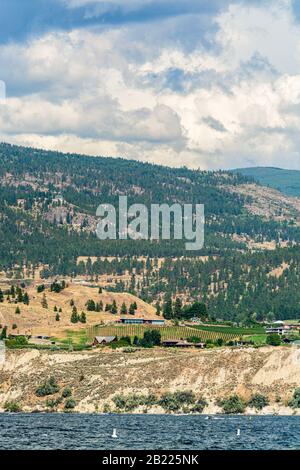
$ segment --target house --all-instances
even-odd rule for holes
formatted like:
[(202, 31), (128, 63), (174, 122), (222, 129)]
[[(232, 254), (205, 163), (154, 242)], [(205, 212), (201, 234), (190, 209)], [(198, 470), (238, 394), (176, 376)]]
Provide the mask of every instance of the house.
[(160, 318), (148, 319), (132, 317), (123, 317), (118, 320), (117, 323), (128, 324), (149, 324), (153, 325), (162, 326), (165, 324), (165, 320)]
[(300, 331), (300, 323), (296, 324), (290, 324), (289, 327), (293, 330)]
[(92, 344), (95, 347), (101, 345), (109, 344), (117, 340), (116, 336), (96, 336)]
[(270, 327), (265, 330), (267, 334), (272, 334), (276, 333), (277, 334), (282, 335), (288, 332), (291, 329), (287, 326), (279, 326), (277, 327)]

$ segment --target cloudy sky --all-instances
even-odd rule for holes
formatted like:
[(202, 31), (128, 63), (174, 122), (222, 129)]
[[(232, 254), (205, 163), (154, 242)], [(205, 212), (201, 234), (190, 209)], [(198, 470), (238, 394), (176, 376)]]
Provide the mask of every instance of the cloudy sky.
[(6, 83), (7, 96), (5, 102), (0, 102), (0, 141), (95, 155), (120, 156), (174, 166), (185, 166), (206, 169), (244, 167), (256, 165), (300, 168), (300, 1), (283, 0), (9, 0), (0, 0), (0, 79)]

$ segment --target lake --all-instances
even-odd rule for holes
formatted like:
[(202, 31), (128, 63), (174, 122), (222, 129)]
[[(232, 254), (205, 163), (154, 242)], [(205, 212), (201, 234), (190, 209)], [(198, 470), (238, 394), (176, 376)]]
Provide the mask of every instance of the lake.
[[(300, 449), (300, 417), (258, 416), (216, 416), (208, 418), (204, 415), (185, 416), (163, 415), (128, 415), (72, 414), (44, 414), (40, 413), (26, 414), (2, 414), (0, 416), (0, 450), (17, 449), (24, 450), (55, 449), (73, 450), (77, 449), (112, 450), (204, 450), (208, 449), (217, 450), (269, 450), (274, 449), (281, 450)], [(117, 431), (117, 438), (112, 438), (113, 428)]]

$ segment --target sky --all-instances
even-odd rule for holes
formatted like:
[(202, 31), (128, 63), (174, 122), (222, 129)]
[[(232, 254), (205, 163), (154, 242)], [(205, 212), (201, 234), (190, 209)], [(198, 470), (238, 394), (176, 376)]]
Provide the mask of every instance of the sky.
[(221, 169), (255, 166), (271, 166), (300, 169), (300, 1), (284, 0), (9, 0), (0, 0), (0, 78), (6, 85), (6, 100), (0, 99), (0, 140), (21, 145), (93, 155), (116, 156), (166, 165), (205, 169)]

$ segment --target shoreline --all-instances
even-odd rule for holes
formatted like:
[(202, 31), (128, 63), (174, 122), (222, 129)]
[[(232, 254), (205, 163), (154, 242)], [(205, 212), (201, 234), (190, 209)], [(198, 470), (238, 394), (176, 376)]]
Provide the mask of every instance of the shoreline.
[[(275, 348), (268, 347), (257, 349), (228, 349), (179, 351), (167, 349), (138, 350), (133, 356), (123, 351), (97, 350), (78, 352), (62, 352), (29, 350), (8, 350), (5, 363), (0, 365), (0, 413), (6, 414), (10, 412), (41, 413), (114, 414), (143, 414), (189, 416), (199, 415), (226, 416), (240, 409), (234, 408), (225, 414), (218, 401), (237, 395), (246, 406), (245, 411), (239, 416), (300, 416), (300, 408), (296, 409), (287, 406), (297, 388), (300, 388), (300, 349), (281, 347)], [(195, 396), (195, 402), (179, 402), (179, 408), (161, 407), (159, 401), (163, 395), (190, 392)], [(260, 411), (246, 405), (254, 394), (260, 394), (267, 398), (269, 403)], [(57, 390), (40, 396), (36, 392), (51, 376), (56, 380)], [(201, 409), (191, 409), (202, 398), (207, 404)], [(71, 408), (65, 406), (68, 399), (74, 402)], [(66, 387), (71, 394), (61, 396)], [(153, 402), (147, 401), (150, 396), (157, 399)], [(134, 398), (125, 405), (127, 398)]]

